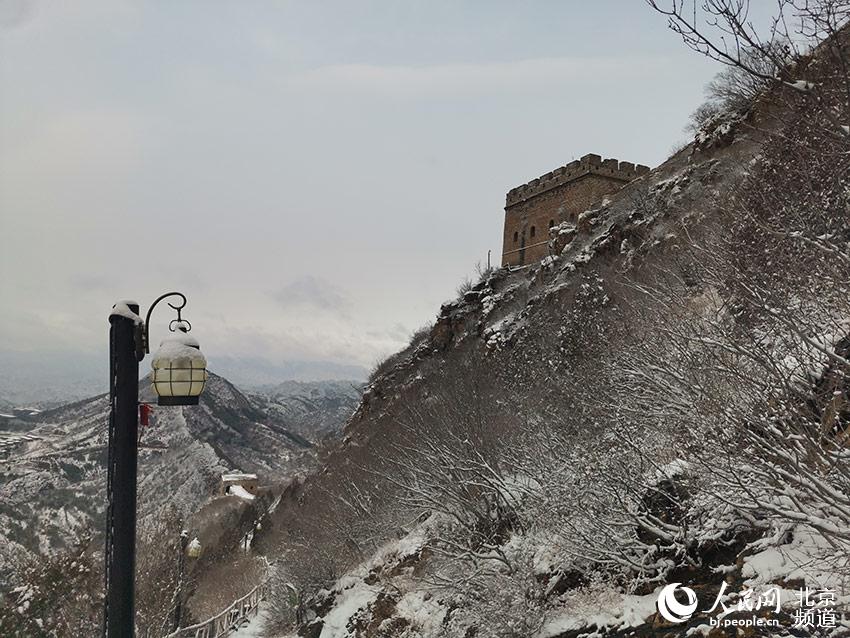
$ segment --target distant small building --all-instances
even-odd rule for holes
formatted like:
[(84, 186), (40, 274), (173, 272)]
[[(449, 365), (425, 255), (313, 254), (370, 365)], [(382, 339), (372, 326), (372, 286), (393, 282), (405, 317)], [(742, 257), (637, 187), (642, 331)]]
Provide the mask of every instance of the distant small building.
[(252, 495), (256, 495), (259, 487), (258, 478), (257, 474), (249, 473), (234, 472), (230, 473), (225, 473), (221, 475), (221, 479), (220, 494), (227, 495), (231, 487), (238, 486), (247, 492)]
[(502, 265), (524, 265), (538, 261), (549, 254), (549, 229), (563, 222), (576, 223), (581, 213), (602, 200), (604, 196), (620, 190), (628, 182), (649, 172), (649, 167), (588, 154), (583, 157), (514, 189), (507, 193), (506, 199)]
[(12, 409), (14, 417), (22, 418), (35, 416), (39, 415), (41, 411), (39, 409), (31, 407), (16, 407)]

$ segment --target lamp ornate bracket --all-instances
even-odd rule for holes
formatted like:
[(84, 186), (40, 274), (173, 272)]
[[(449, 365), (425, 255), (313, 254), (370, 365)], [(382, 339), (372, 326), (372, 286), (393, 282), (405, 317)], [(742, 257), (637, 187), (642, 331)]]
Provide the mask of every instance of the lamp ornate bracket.
[(149, 332), (150, 318), (153, 311), (159, 302), (169, 297), (179, 297), (180, 301), (176, 303), (167, 302), (167, 305), (177, 312), (177, 318), (170, 321), (168, 326), (170, 331), (174, 332), (178, 329), (185, 331), (191, 331), (191, 323), (182, 318), (181, 310), (186, 306), (187, 300), (184, 294), (179, 292), (168, 292), (157, 298), (150, 306), (145, 319), (144, 323), (140, 326), (141, 330), (140, 338), (137, 343), (138, 344), (137, 353), (138, 358), (141, 362), (145, 355), (150, 353), (150, 341)]

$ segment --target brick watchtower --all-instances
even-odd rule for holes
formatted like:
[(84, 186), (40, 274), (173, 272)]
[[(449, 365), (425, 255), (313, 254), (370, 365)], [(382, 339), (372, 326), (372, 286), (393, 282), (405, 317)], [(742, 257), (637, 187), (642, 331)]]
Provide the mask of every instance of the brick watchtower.
[(502, 265), (522, 265), (535, 262), (548, 255), (549, 228), (565, 221), (575, 222), (579, 214), (634, 179), (649, 172), (649, 167), (611, 159), (602, 160), (601, 155), (589, 154), (564, 166), (509, 191), (506, 199)]

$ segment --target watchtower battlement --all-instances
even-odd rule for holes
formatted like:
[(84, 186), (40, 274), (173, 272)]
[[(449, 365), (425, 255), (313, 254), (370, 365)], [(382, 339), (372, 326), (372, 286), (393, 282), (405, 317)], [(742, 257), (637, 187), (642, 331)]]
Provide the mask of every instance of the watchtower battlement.
[(627, 183), (648, 173), (650, 168), (644, 165), (613, 159), (604, 159), (598, 154), (588, 154), (531, 181), (510, 190), (506, 196), (502, 265), (523, 265), (541, 259), (549, 254), (549, 229), (562, 222), (576, 222), (578, 215), (600, 201), (605, 196), (617, 191)]
[(587, 154), (582, 157), (511, 190), (507, 193), (505, 206), (509, 207), (580, 178), (589, 175), (599, 175), (627, 182), (646, 174), (651, 170), (648, 166), (618, 160), (613, 158), (603, 159), (599, 154)]

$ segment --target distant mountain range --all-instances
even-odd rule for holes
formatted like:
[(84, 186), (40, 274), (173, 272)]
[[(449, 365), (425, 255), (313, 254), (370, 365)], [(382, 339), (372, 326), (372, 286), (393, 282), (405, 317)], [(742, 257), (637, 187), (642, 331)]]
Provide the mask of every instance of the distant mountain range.
[(338, 434), (343, 426), (352, 415), (358, 406), (364, 387), (363, 382), (347, 381), (327, 381), (311, 382), (287, 381), (280, 384), (256, 388), (252, 394), (252, 398), (259, 402), (268, 413), (277, 415), (283, 419), (291, 430), (312, 441), (317, 441), (327, 436)]
[[(4, 403), (15, 405), (33, 405), (43, 408), (50, 408), (105, 392), (108, 388), (108, 361), (106, 353), (46, 352), (21, 352), (0, 350), (0, 406)], [(246, 390), (277, 385), (289, 381), (306, 382), (340, 380), (364, 381), (369, 372), (361, 366), (322, 361), (288, 361), (277, 363), (255, 357), (211, 356), (209, 367), (238, 387)], [(148, 368), (143, 365), (142, 374), (147, 374)]]
[[(157, 516), (166, 505), (175, 507), (187, 518), (215, 493), (222, 472), (233, 470), (257, 472), (262, 481), (280, 481), (312, 466), (315, 457), (312, 440), (341, 427), (341, 421), (352, 412), (360, 394), (345, 384), (322, 389), (322, 384), (294, 384), (290, 392), (270, 390), (268, 397), (246, 396), (222, 376), (212, 375), (198, 407), (176, 408), (155, 407), (152, 424), (142, 432), (139, 465), (139, 516)], [(0, 581), (25, 559), (68, 544), (91, 530), (100, 534), (105, 500), (108, 396), (103, 394), (30, 416), (0, 419)], [(141, 400), (154, 400), (146, 379), (141, 386)]]
[(280, 363), (274, 363), (261, 358), (251, 358), (216, 356), (211, 359), (211, 367), (241, 388), (250, 389), (272, 386), (291, 381), (305, 382), (351, 380), (358, 382), (366, 381), (368, 370), (361, 366), (322, 361), (288, 361)]
[(108, 391), (108, 360), (106, 356), (100, 357), (96, 355), (54, 351), (37, 353), (0, 350), (0, 402), (15, 405), (36, 405), (40, 407), (55, 407), (71, 401), (75, 401)]

